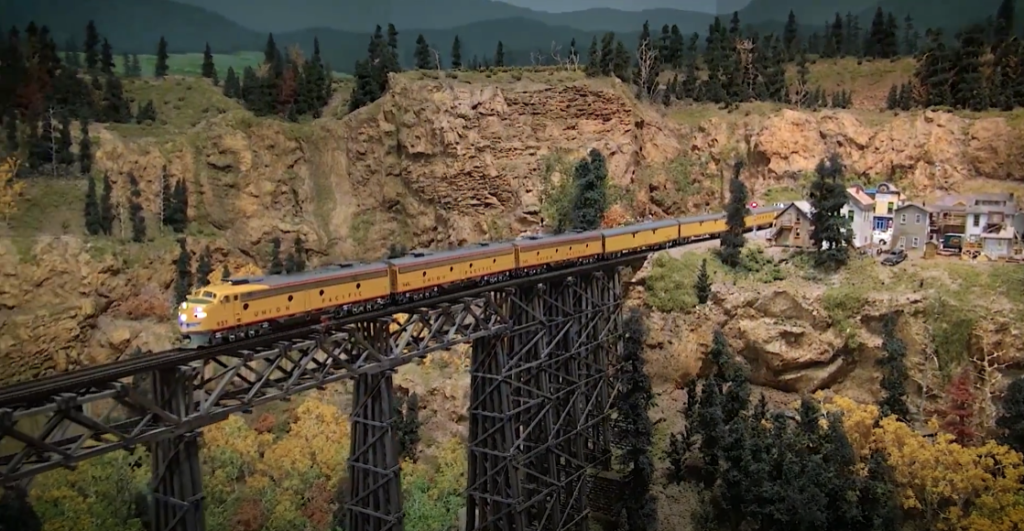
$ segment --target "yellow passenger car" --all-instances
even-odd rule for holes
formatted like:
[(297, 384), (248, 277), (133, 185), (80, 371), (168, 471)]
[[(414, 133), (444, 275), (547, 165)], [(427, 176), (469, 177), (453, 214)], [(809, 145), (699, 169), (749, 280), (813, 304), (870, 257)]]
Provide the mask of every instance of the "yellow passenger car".
[(473, 247), (435, 253), (425, 252), (416, 252), (404, 257), (388, 260), (391, 278), (391, 291), (396, 295), (406, 295), (415, 294), (412, 298), (417, 299), (446, 285), (460, 286), (486, 276), (499, 279), (510, 277), (516, 266), (515, 259), (515, 251), (511, 243), (500, 243), (496, 244), (479, 244)]
[(223, 285), (210, 286), (197, 291), (182, 304), (179, 310), (179, 328), (191, 346), (205, 346), (264, 334), (279, 326), (317, 318), (326, 312), (336, 312), (340, 316), (381, 306), (387, 302), (390, 295), (390, 287), (386, 263), (333, 265), (303, 273), (234, 279)]
[(592, 260), (603, 254), (602, 232), (596, 231), (585, 232), (543, 236), (529, 236), (515, 242), (518, 268), (531, 269), (554, 265), (575, 260)]
[(745, 225), (747, 229), (763, 229), (772, 226), (774, 220), (778, 213), (782, 211), (784, 207), (761, 207), (752, 210), (751, 214), (745, 217)]
[(635, 225), (626, 226), (608, 229), (601, 231), (604, 241), (604, 253), (613, 256), (627, 252), (648, 249), (654, 249), (669, 245), (680, 239), (680, 222), (674, 219), (669, 219)]
[(698, 240), (711, 237), (715, 237), (726, 230), (725, 213), (718, 213), (712, 214), (682, 218), (677, 221), (680, 223), (680, 238), (684, 241)]

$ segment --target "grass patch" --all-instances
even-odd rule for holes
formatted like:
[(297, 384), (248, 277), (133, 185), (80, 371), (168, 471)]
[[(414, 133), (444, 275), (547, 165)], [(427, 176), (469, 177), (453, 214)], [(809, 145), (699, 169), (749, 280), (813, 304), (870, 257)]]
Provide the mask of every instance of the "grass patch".
[(847, 347), (854, 348), (858, 346), (857, 337), (857, 332), (861, 325), (855, 319), (867, 302), (867, 298), (863, 283), (855, 284), (843, 283), (826, 290), (822, 296), (822, 305), (832, 322), (832, 327), (843, 334)]
[(358, 213), (352, 218), (349, 229), (349, 239), (357, 248), (363, 248), (368, 244), (371, 233), (378, 220), (376, 212), (363, 211)]
[(694, 286), (701, 263), (705, 258), (712, 284), (720, 282), (740, 283), (744, 282), (765, 284), (783, 280), (787, 277), (786, 271), (769, 256), (765, 253), (763, 247), (756, 245), (749, 245), (743, 250), (741, 266), (734, 270), (722, 265), (714, 251), (696, 252), (685, 252), (678, 259), (665, 254), (660, 254), (655, 257), (651, 271), (646, 280), (647, 303), (654, 309), (661, 312), (672, 312), (685, 311), (696, 307), (698, 303)]
[(18, 211), (11, 216), (8, 226), (10, 235), (21, 258), (26, 259), (31, 257), (31, 250), (37, 236), (46, 235), (84, 234), (84, 201), (88, 182), (82, 178), (57, 178), (38, 176), (25, 179), (26, 185), (18, 206)]
[(207, 80), (200, 78), (175, 77), (162, 80), (134, 79), (125, 81), (125, 92), (133, 103), (133, 110), (148, 101), (153, 100), (157, 113), (157, 122), (152, 124), (108, 124), (110, 129), (126, 137), (153, 136), (178, 133), (192, 128), (207, 120), (231, 111), (244, 110), (240, 104), (224, 96), (219, 88), (214, 86)]

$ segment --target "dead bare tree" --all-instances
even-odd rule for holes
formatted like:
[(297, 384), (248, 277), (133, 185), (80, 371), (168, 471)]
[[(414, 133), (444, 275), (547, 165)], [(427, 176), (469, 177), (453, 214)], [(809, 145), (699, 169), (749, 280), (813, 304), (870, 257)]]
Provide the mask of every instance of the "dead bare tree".
[(444, 73), (441, 62), (440, 54), (434, 47), (429, 49), (432, 54), (434, 58), (437, 71), (438, 75), (438, 79), (444, 79)]
[(1002, 361), (1004, 358), (1001, 352), (986, 352), (972, 358), (976, 368), (976, 375), (975, 384), (979, 394), (978, 407), (979, 418), (977, 419), (980, 426), (986, 427), (994, 425), (998, 413), (994, 401), (1000, 383), (1002, 379), (1002, 370), (1009, 364)]
[(561, 46), (555, 41), (551, 41), (550, 55), (557, 65), (561, 65), (563, 62), (560, 56)]
[(55, 179), (57, 177), (58, 159), (58, 149), (57, 145), (58, 135), (56, 129), (57, 119), (55, 109), (52, 105), (47, 110), (47, 117), (49, 124), (49, 147), (51, 159), (50, 160), (52, 175)]
[(652, 45), (649, 39), (641, 42), (636, 52), (637, 66), (637, 80), (640, 90), (648, 99), (652, 99), (658, 90), (658, 82), (654, 68), (657, 58), (658, 53)]
[(735, 46), (740, 63), (741, 72), (744, 74), (744, 80), (748, 87), (749, 94), (755, 94), (755, 84), (758, 80), (759, 76), (754, 66), (754, 43), (749, 39), (736, 39)]
[(531, 64), (538, 67), (543, 66), (546, 59), (547, 54), (539, 49), (538, 50), (531, 52)]

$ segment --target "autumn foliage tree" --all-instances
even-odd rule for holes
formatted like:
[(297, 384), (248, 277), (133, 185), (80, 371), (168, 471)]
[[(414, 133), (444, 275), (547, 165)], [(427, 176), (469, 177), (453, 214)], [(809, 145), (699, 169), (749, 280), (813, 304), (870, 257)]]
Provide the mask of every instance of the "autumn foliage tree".
[(979, 435), (975, 416), (977, 403), (977, 398), (971, 373), (966, 368), (953, 376), (945, 390), (943, 404), (937, 409), (936, 413), (940, 420), (940, 426), (954, 437), (956, 442), (963, 445), (971, 445), (977, 443), (979, 439)]

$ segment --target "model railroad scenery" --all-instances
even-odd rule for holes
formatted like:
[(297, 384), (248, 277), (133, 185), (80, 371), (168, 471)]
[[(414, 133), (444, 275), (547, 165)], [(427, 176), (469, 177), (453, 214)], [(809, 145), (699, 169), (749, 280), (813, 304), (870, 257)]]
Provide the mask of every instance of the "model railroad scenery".
[[(727, 230), (726, 215), (721, 214), (630, 225), (613, 229), (546, 236), (531, 236), (515, 242), (481, 244), (477, 247), (434, 253), (417, 253), (373, 264), (350, 264), (329, 266), (304, 273), (232, 279), (222, 286), (209, 286), (196, 291), (179, 307), (179, 326), (189, 345), (199, 347), (270, 333), (286, 323), (318, 320), (326, 316), (340, 318), (382, 308), (389, 304), (400, 304), (465, 289), (586, 263), (644, 252), (650, 252), (716, 237)], [(743, 231), (770, 228), (781, 206), (755, 209), (743, 219)]]
[(1013, 0), (945, 1), (941, 7), (890, 0), (696, 2), (584, 0), (543, 5), (532, 0), (367, 3), (165, 0), (106, 3), (51, 0), (1, 3), (0, 72), (0, 531), (463, 531), (500, 529), (654, 531), (1014, 531), (1024, 528), (1024, 23)]

